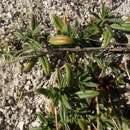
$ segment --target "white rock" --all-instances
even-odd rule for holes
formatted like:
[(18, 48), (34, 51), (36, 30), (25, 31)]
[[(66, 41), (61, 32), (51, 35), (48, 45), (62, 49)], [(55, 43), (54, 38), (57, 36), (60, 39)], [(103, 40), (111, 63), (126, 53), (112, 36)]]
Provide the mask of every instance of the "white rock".
[(40, 125), (40, 121), (38, 119), (33, 122), (31, 124), (32, 127), (39, 127)]
[(24, 121), (20, 121), (17, 126), (20, 130), (23, 130), (24, 125)]
[(6, 14), (9, 19), (13, 18), (12, 17), (11, 12), (9, 12)]

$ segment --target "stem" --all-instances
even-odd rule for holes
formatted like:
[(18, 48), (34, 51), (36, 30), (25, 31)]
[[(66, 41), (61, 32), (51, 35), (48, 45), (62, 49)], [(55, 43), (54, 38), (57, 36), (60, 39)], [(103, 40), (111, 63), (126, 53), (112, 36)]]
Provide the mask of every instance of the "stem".
[(57, 112), (57, 108), (55, 106), (55, 120), (56, 130), (59, 130), (58, 125)]
[[(111, 52), (115, 53), (113, 52), (118, 53), (130, 53), (130, 47), (117, 47), (113, 48), (109, 47), (105, 48), (99, 47), (90, 47), (82, 48), (78, 47), (80, 48), (77, 47), (75, 48), (62, 48), (52, 49), (53, 52), (62, 51), (77, 52), (86, 52), (101, 51), (106, 51)], [(41, 51), (42, 53), (42, 50)]]
[[(94, 123), (92, 123), (92, 125), (94, 128), (95, 130), (96, 128), (96, 127)], [(90, 118), (87, 119), (91, 122)], [(89, 127), (89, 126), (88, 125), (88, 127)]]
[(129, 46), (127, 47), (117, 47), (113, 48), (109, 47), (105, 48), (99, 47), (93, 47), (79, 48), (81, 47), (77, 48), (78, 47), (72, 48), (62, 48), (50, 49), (48, 50), (44, 48), (40, 49), (38, 49), (34, 52), (30, 52), (32, 53), (36, 53), (34, 54), (27, 53), (25, 57), (25, 55), (23, 56), (17, 57), (13, 60), (5, 62), (7, 63), (11, 63), (21, 60), (35, 57), (35, 58), (46, 55), (47, 54), (57, 54), (59, 52), (73, 52), (77, 53), (82, 52), (93, 52), (97, 51), (102, 52), (104, 51), (114, 53), (121, 54), (126, 53), (130, 53), (130, 48)]
[(114, 119), (111, 119), (115, 125), (115, 127), (119, 130), (120, 130), (120, 129)]
[(124, 66), (125, 64), (125, 69), (128, 77), (130, 80), (130, 76), (129, 71), (127, 65), (127, 61), (125, 59)]
[(96, 104), (97, 116), (97, 130), (100, 130), (100, 121), (99, 116), (100, 112), (99, 108), (98, 97), (96, 97)]
[(92, 127), (88, 126), (88, 130), (91, 130), (91, 128)]

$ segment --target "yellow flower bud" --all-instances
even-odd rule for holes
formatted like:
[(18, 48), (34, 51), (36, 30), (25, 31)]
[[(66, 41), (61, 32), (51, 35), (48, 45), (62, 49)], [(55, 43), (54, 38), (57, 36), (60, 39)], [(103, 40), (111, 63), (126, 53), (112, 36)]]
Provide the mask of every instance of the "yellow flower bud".
[(51, 38), (50, 37), (49, 43), (53, 45), (69, 45), (74, 43), (74, 40), (71, 38), (67, 36), (63, 35), (59, 35), (55, 36)]

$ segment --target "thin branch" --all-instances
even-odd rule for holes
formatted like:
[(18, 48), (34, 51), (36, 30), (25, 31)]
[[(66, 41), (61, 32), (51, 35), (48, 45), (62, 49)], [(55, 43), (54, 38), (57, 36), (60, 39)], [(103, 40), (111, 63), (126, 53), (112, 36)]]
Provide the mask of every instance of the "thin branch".
[(25, 56), (17, 57), (13, 60), (7, 62), (7, 63), (11, 63), (21, 60), (26, 59), (24, 60), (34, 57), (38, 57), (43, 56), (47, 54), (56, 54), (60, 52), (73, 52), (77, 53), (82, 52), (88, 52), (88, 53), (97, 51), (100, 52), (104, 52), (109, 53), (107, 52), (119, 54), (130, 53), (130, 48), (129, 46), (127, 47), (118, 47), (114, 48), (110, 47), (105, 48), (97, 47), (90, 47), (82, 48), (78, 47), (72, 48), (57, 48), (49, 49), (49, 50), (42, 48), (44, 49), (38, 49), (35, 54), (29, 54)]
[(99, 117), (100, 113), (98, 100), (98, 97), (96, 97), (96, 105), (97, 117), (97, 130), (100, 130), (100, 121)]
[(55, 120), (56, 130), (59, 130), (58, 123), (57, 112), (57, 108), (55, 106)]
[(130, 47), (122, 47), (114, 48), (110, 47), (106, 48), (96, 47), (89, 47), (85, 48), (63, 48), (53, 49), (54, 53), (56, 51), (63, 51), (76, 52), (86, 52), (99, 51), (105, 51), (119, 53), (130, 53)]

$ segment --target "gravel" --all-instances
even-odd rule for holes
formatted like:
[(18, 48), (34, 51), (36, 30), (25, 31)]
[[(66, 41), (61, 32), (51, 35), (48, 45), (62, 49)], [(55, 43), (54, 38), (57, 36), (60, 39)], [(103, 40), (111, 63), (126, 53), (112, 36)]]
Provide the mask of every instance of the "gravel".
[[(30, 73), (21, 73), (21, 63), (10, 64), (6, 64), (3, 57), (0, 60), (0, 130), (28, 130), (29, 127), (35, 127), (39, 126), (39, 121), (36, 117), (36, 113), (40, 111), (46, 111), (47, 99), (43, 96), (36, 94), (35, 90), (40, 87), (45, 83), (45, 79), (42, 71), (40, 66), (36, 65)], [(13, 32), (19, 29), (26, 27), (30, 20), (32, 11), (37, 17), (39, 23), (41, 23), (44, 30), (52, 32), (52, 26), (50, 20), (51, 16), (55, 14), (62, 17), (66, 13), (68, 16), (70, 21), (77, 19), (81, 24), (86, 24), (89, 19), (89, 14), (88, 9), (92, 7), (92, 5), (99, 5), (100, 0), (1, 0), (0, 3), (0, 44), (4, 46), (8, 43), (13, 39)], [(130, 0), (113, 0), (113, 4), (108, 0), (107, 0), (108, 4), (114, 7), (115, 11), (120, 13), (124, 15), (130, 15)]]
[(36, 119), (36, 112), (43, 111), (44, 109), (45, 102), (45, 98), (43, 96), (35, 94), (35, 90), (43, 85), (45, 81), (42, 71), (42, 70), (36, 68), (40, 68), (37, 66), (35, 66), (31, 72), (27, 74), (22, 74), (20, 69), (21, 67), (19, 63), (11, 65), (8, 65), (3, 62), (1, 58), (0, 69), (0, 82), (1, 80), (0, 86), (2, 90), (1, 89), (0, 95), (1, 99), (0, 100), (0, 129), (7, 130), (13, 130), (11, 129), (18, 130), (23, 130), (28, 129), (30, 123), (30, 128), (31, 126), (31, 122), (33, 122), (33, 124), (38, 124), (34, 122)]

